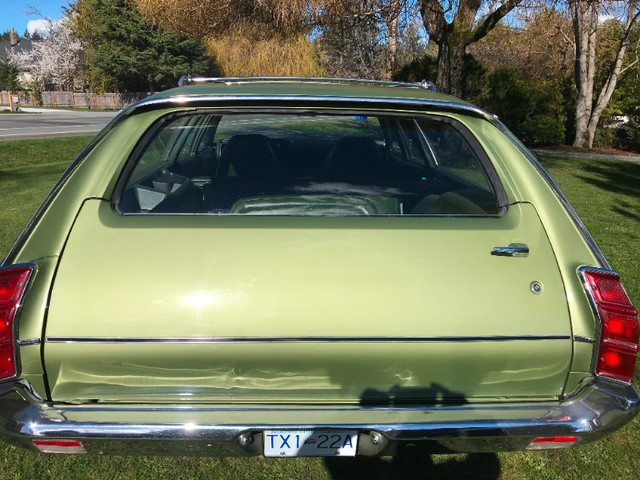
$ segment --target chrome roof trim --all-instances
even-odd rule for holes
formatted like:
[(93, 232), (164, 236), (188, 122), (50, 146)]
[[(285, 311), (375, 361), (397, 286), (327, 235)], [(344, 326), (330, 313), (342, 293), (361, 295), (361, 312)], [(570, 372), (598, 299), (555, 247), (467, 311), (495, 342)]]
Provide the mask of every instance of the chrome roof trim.
[(436, 110), (460, 112), (483, 118), (493, 123), (498, 122), (496, 117), (481, 109), (470, 104), (452, 101), (434, 100), (398, 97), (358, 97), (307, 95), (281, 95), (220, 94), (216, 95), (190, 95), (152, 98), (144, 99), (126, 108), (116, 118), (130, 115), (135, 110), (146, 107), (165, 108), (173, 108), (181, 106), (191, 107), (195, 104), (224, 103), (228, 102), (237, 103), (249, 103), (272, 102), (276, 104), (282, 102), (296, 102), (314, 104), (332, 104), (351, 105), (356, 104), (373, 105), (382, 109), (386, 106), (393, 106), (397, 108), (402, 105), (413, 108), (423, 108), (428, 107)]
[(518, 341), (569, 340), (573, 337), (569, 335), (506, 335), (504, 336), (470, 336), (466, 337), (458, 336), (416, 337), (362, 337), (318, 336), (296, 337), (191, 337), (91, 337), (71, 336), (67, 337), (57, 336), (47, 337), (45, 342), (54, 343), (138, 343), (157, 344), (178, 343), (211, 344), (234, 343), (334, 343), (338, 342), (349, 343), (434, 343), (457, 342), (495, 342)]
[(306, 77), (302, 76), (280, 77), (205, 77), (193, 77), (190, 75), (183, 75), (178, 82), (178, 86), (190, 85), (201, 83), (214, 83), (231, 85), (244, 84), (269, 83), (294, 83), (317, 84), (369, 85), (378, 86), (413, 88), (418, 88), (431, 91), (436, 91), (434, 83), (424, 80), (417, 82), (402, 82), (379, 80), (354, 78), (336, 77)]

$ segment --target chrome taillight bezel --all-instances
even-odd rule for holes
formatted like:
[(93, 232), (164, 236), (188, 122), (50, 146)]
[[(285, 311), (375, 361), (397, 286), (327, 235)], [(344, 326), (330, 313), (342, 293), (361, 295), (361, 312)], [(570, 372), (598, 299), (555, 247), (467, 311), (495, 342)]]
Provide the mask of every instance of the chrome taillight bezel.
[(20, 351), (18, 342), (19, 338), (19, 321), (22, 311), (24, 298), (34, 278), (37, 269), (35, 264), (29, 263), (22, 263), (10, 265), (0, 267), (0, 273), (13, 270), (19, 270), (28, 269), (29, 273), (15, 304), (14, 314), (11, 320), (12, 336), (11, 343), (13, 350), (13, 355), (14, 371), (13, 375), (0, 378), (0, 383), (2, 383), (16, 379), (21, 375)]
[[(595, 330), (595, 340), (593, 360), (591, 366), (591, 370), (594, 375), (614, 381), (626, 384), (632, 384), (635, 371), (635, 363), (637, 362), (638, 348), (636, 343), (634, 367), (629, 375), (623, 378), (605, 374), (599, 373), (599, 363), (601, 360), (601, 351), (604, 343), (607, 339), (603, 339), (603, 321), (601, 313), (601, 307), (596, 298), (587, 277), (588, 272), (593, 272), (595, 276), (608, 277), (618, 282), (628, 301), (628, 305), (619, 304), (618, 306), (621, 310), (625, 308), (630, 315), (632, 310), (635, 311), (636, 325), (638, 325), (637, 310), (633, 305), (620, 280), (619, 274), (613, 270), (594, 267), (583, 266), (578, 269), (578, 273), (582, 282), (584, 291), (589, 301), (594, 316), (597, 320), (597, 327)], [(630, 345), (635, 345), (631, 342), (625, 342)], [(624, 342), (617, 342), (621, 344), (626, 343)]]

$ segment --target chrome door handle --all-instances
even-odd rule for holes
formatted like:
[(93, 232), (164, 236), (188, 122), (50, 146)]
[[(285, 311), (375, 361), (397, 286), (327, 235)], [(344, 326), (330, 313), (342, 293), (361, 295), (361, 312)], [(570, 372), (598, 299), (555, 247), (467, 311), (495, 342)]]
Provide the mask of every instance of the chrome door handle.
[(492, 250), (491, 254), (497, 256), (521, 257), (525, 257), (529, 255), (529, 249), (526, 244), (518, 243), (512, 243), (505, 247), (496, 247)]

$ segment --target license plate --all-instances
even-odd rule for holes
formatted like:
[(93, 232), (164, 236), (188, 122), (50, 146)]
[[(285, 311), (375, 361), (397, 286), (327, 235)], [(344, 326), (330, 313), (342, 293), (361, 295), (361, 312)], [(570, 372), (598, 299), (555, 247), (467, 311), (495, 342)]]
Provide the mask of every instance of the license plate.
[(297, 431), (264, 431), (263, 435), (264, 447), (264, 456), (269, 457), (292, 457), (299, 456), (308, 457), (331, 456), (355, 456), (356, 452), (358, 435), (357, 431), (345, 430), (309, 430)]

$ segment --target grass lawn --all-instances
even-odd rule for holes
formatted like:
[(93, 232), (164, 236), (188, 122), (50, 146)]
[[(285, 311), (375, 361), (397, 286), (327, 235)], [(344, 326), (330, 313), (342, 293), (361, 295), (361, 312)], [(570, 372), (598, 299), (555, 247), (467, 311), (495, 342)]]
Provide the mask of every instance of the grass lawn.
[[(291, 479), (302, 478), (306, 480), (354, 478), (381, 479), (403, 478), (456, 479), (478, 478), (489, 479), (589, 479), (636, 480), (640, 474), (640, 419), (636, 418), (633, 422), (617, 433), (599, 442), (569, 450), (550, 452), (425, 456), (420, 454), (389, 459), (367, 458), (324, 460), (318, 459), (206, 458), (61, 456), (45, 456), (0, 444), (0, 479), (124, 479), (145, 478), (198, 479), (205, 478), (270, 479), (274, 478)], [(550, 158), (543, 162), (572, 202), (612, 265), (618, 270), (633, 301), (640, 304), (640, 164), (617, 161)], [(58, 177), (90, 137), (0, 142), (0, 257), (4, 256), (35, 209)], [(636, 386), (640, 377), (636, 371)]]

